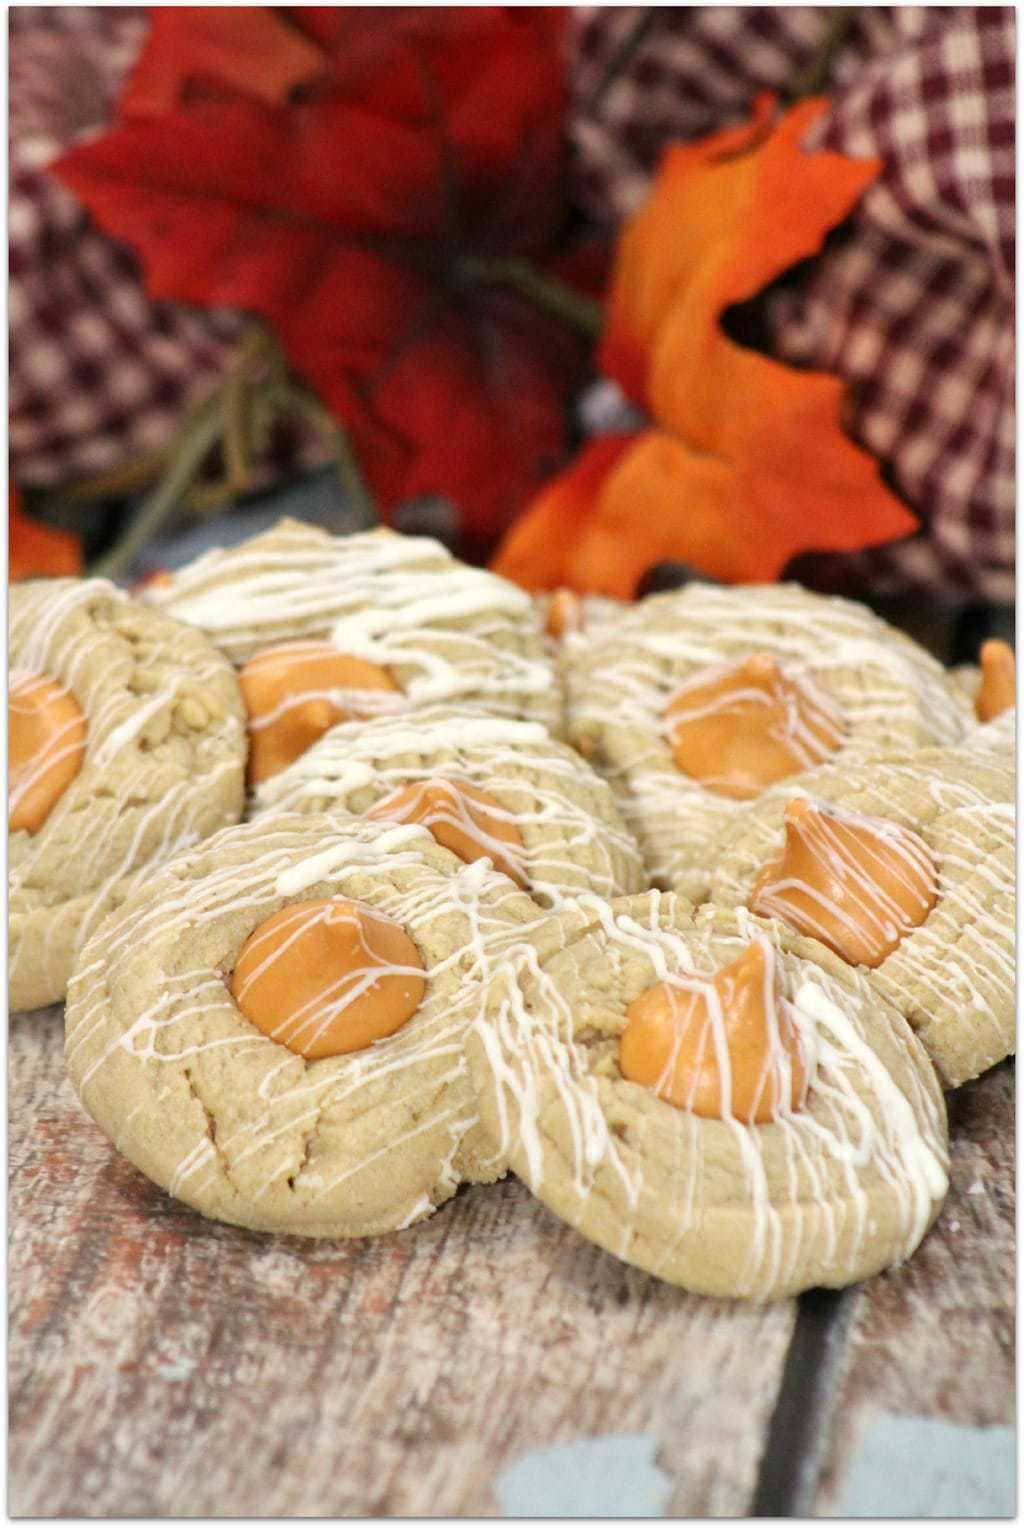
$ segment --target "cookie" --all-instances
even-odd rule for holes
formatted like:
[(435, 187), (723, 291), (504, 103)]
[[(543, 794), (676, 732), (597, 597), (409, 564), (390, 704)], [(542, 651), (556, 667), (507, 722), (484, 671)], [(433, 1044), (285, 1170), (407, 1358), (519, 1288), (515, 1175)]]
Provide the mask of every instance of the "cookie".
[(542, 725), (443, 707), (429, 707), (410, 715), (337, 725), (290, 766), (256, 788), (253, 812), (284, 810), (339, 813), (346, 817), (372, 816), (393, 821), (419, 821), (430, 827), (441, 843), (468, 860), (488, 854), (496, 866), (517, 880), (542, 906), (553, 908), (584, 890), (609, 897), (643, 890), (647, 884), (638, 847), (622, 821), (610, 789), (571, 748), (552, 739)]
[(928, 653), (859, 604), (811, 593), (795, 585), (723, 587), (694, 584), (646, 600), (625, 614), (610, 633), (566, 650), (562, 663), (568, 737), (611, 782), (624, 816), (641, 843), (652, 880), (698, 901), (706, 895), (718, 840), (740, 805), (780, 778), (793, 778), (828, 759), (836, 763), (959, 740), (972, 721), (968, 699)]
[(147, 598), (179, 619), (200, 627), (239, 668), (251, 724), (250, 781), (255, 785), (289, 763), (335, 723), (350, 718), (392, 714), (438, 703), (478, 703), (495, 715), (534, 720), (557, 730), (561, 720), (560, 698), (542, 638), (540, 619), (529, 595), (503, 579), (457, 562), (438, 542), (380, 530), (341, 537), (286, 519), (269, 531), (228, 550), (214, 550), (147, 591)]
[(812, 1285), (843, 1286), (910, 1255), (935, 1217), (946, 1191), (948, 1162), (945, 1108), (933, 1069), (911, 1030), (864, 979), (818, 945), (749, 915), (707, 907), (695, 912), (676, 894), (652, 892), (607, 904), (594, 899), (552, 919), (494, 978), (485, 1011), (466, 1035), (467, 1056), (484, 1126), (528, 1187), (554, 1212), (614, 1255), (694, 1292), (766, 1300), (792, 1295)]
[(955, 1087), (1012, 1053), (1015, 1044), (1014, 959), (1014, 782), (1012, 765), (992, 750), (978, 749), (975, 732), (963, 744), (845, 769), (822, 768), (791, 784), (777, 786), (737, 816), (724, 838), (711, 885), (711, 900), (725, 906), (747, 906), (827, 943), (851, 963), (867, 967), (867, 981), (913, 1025), (947, 1087)]
[(387, 1232), (428, 1216), (464, 1179), (491, 1180), (505, 1169), (479, 1131), (462, 1050), (462, 1033), (478, 1012), (484, 987), (503, 945), (526, 936), (538, 918), (537, 904), (484, 862), (465, 864), (418, 826), (283, 814), (227, 829), (162, 869), (112, 913), (84, 950), (68, 991), (65, 1049), (69, 1074), (83, 1104), (118, 1149), (157, 1184), (207, 1216), (258, 1230), (337, 1238)]
[(63, 999), (76, 951), (101, 920), (124, 879), (156, 865), (242, 816), (246, 742), (240, 693), (235, 672), (203, 634), (137, 602), (104, 580), (54, 579), (15, 584), (10, 591), (9, 1003), (13, 1009), (32, 1009)]

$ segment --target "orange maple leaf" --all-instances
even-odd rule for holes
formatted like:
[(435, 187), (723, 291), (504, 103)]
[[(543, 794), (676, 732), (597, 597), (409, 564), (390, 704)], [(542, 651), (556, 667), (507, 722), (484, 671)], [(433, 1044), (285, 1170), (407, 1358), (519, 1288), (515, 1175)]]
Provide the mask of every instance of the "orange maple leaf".
[(854, 550), (911, 534), (917, 520), (879, 480), (877, 462), (843, 433), (839, 422), (844, 383), (834, 376), (794, 369), (727, 339), (719, 323), (726, 307), (751, 297), (793, 263), (814, 253), (879, 172), (880, 162), (800, 149), (809, 127), (827, 106), (823, 100), (801, 101), (772, 126), (773, 100), (762, 96), (748, 125), (666, 151), (649, 200), (626, 225), (618, 247), (607, 328), (599, 351), (602, 365), (652, 416), (655, 424), (603, 452), (595, 441), (567, 471), (545, 487), (499, 549), (494, 568), (530, 588), (570, 587), (630, 598), (647, 568), (662, 560), (682, 561), (723, 582), (771, 581), (797, 553), (810, 550)]
[(23, 515), (20, 509), (20, 495), (12, 486), (9, 490), (9, 549), (8, 580), (12, 581), (22, 578), (42, 575), (61, 576), (78, 574), (82, 566), (81, 548), (77, 538), (72, 534), (46, 526)]

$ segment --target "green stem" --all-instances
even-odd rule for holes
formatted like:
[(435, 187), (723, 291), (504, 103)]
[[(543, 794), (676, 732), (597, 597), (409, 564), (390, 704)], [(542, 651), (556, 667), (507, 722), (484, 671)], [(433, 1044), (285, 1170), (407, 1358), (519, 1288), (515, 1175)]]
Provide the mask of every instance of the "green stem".
[(89, 568), (90, 576), (117, 578), (126, 575), (141, 552), (175, 510), (208, 453), (220, 438), (223, 427), (223, 398), (220, 389), (202, 404), (182, 430), (175, 445), (174, 455), (166, 470), (151, 492), (146, 496), (125, 532), (112, 548)]
[(542, 271), (527, 260), (516, 257), (486, 260), (467, 257), (460, 263), (462, 276), (478, 284), (503, 285), (519, 291), (545, 310), (569, 325), (585, 338), (594, 339), (600, 334), (603, 323), (603, 310), (599, 303), (575, 291), (561, 280)]

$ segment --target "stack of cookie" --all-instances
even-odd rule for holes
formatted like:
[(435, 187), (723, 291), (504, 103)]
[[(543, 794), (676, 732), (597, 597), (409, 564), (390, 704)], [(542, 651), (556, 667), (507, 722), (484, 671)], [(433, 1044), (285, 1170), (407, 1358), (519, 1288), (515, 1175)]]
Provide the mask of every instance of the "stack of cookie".
[(254, 1229), (333, 1237), (382, 1233), (414, 1224), (467, 1183), (491, 1182), (512, 1168), (549, 1207), (610, 1252), (692, 1290), (764, 1299), (858, 1279), (912, 1253), (943, 1203), (948, 1159), (943, 1093), (1012, 1050), (1012, 683), (1005, 650), (988, 649), (981, 674), (952, 674), (863, 608), (791, 587), (687, 589), (628, 606), (561, 595), (545, 602), (453, 559), (436, 543), (380, 531), (343, 538), (288, 522), (238, 548), (209, 554), (134, 600), (100, 581), (57, 580), (12, 590), (11, 1006), (31, 1008), (66, 996), (67, 1064), (81, 1101), (122, 1152), (160, 1185), (205, 1214)]

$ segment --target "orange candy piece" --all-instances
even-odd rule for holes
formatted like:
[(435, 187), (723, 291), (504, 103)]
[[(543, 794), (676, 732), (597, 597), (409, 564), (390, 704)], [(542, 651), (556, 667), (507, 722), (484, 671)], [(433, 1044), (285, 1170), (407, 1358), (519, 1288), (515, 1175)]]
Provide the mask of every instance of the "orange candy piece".
[(265, 1035), (308, 1059), (352, 1053), (398, 1031), (418, 1010), (426, 988), (423, 963), (415, 944), (400, 925), (361, 903), (341, 898), (292, 904), (272, 915), (254, 930), (239, 953), (230, 982), (231, 993), (243, 1015)]
[(619, 1064), (623, 1077), (651, 1088), (663, 1100), (705, 1118), (734, 1118), (749, 1124), (764, 1124), (800, 1107), (806, 1094), (807, 1076), (795, 1027), (778, 992), (773, 951), (764, 940), (755, 939), (732, 964), (719, 970), (712, 979), (685, 977), (685, 985), (660, 981), (630, 1003), (620, 1043)]
[(295, 642), (268, 649), (249, 660), (238, 675), (249, 719), (250, 738), (249, 781), (253, 786), (279, 772), (301, 755), (332, 726), (353, 714), (351, 701), (339, 705), (338, 692), (356, 690), (397, 692), (398, 688), (388, 672), (375, 664), (350, 656), (323, 642)]
[(938, 900), (938, 871), (927, 846), (916, 833), (883, 819), (843, 816), (799, 797), (788, 804), (785, 816), (785, 844), (781, 858), (764, 868), (754, 887), (749, 903), (751, 911), (766, 917), (778, 916), (797, 932), (814, 937), (852, 965), (877, 967), (894, 951), (905, 934), (923, 923)]
[(469, 863), (487, 856), (497, 868), (525, 889), (529, 885), (521, 867), (522, 837), (517, 827), (493, 798), (471, 785), (434, 778), (404, 787), (375, 804), (366, 815), (371, 818), (386, 819), (405, 824), (417, 823), (427, 828), (438, 843)]
[(670, 699), (664, 717), (676, 766), (710, 791), (735, 799), (751, 799), (772, 783), (819, 764), (841, 745), (844, 729), (840, 718), (826, 696), (784, 673), (772, 657), (759, 654), (730, 669), (686, 685)]
[(980, 650), (981, 682), (975, 704), (976, 714), (981, 722), (988, 722), (1016, 705), (1015, 657), (1014, 652), (1007, 643), (997, 639), (992, 639), (983, 643)]
[(84, 715), (67, 687), (44, 675), (25, 675), (12, 679), (9, 691), (8, 715), (9, 735), (9, 831), (37, 832), (80, 769), (86, 746), (87, 724)]
[(574, 592), (566, 588), (559, 588), (553, 593), (548, 606), (545, 628), (547, 635), (557, 640), (562, 638), (567, 632), (583, 630), (583, 609), (581, 600)]

